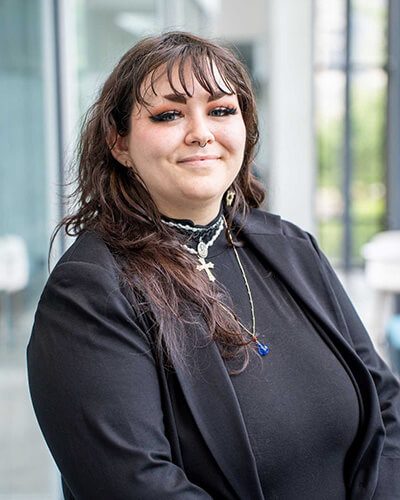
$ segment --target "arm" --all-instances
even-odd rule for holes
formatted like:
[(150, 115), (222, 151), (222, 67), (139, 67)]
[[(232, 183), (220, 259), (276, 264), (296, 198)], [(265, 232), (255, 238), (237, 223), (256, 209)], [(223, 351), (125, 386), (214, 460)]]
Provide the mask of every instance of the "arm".
[(314, 237), (308, 234), (321, 262), (323, 272), (331, 292), (335, 296), (347, 329), (349, 337), (355, 350), (369, 371), (373, 379), (379, 399), (382, 418), (386, 433), (380, 464), (378, 484), (374, 498), (378, 499), (395, 498), (400, 498), (400, 384), (387, 365), (377, 353), (367, 332), (348, 296), (328, 260), (319, 247)]
[(146, 335), (137, 324), (132, 307), (119, 289), (116, 277), (98, 265), (81, 262), (70, 262), (58, 265), (49, 279), (39, 303), (28, 351), (28, 371), (31, 396), (38, 421), (51, 452), (66, 482), (77, 500), (132, 500), (138, 498), (142, 500), (164, 499), (212, 500), (206, 492), (188, 480), (183, 470), (172, 463), (169, 443), (164, 433), (163, 416), (155, 361)]

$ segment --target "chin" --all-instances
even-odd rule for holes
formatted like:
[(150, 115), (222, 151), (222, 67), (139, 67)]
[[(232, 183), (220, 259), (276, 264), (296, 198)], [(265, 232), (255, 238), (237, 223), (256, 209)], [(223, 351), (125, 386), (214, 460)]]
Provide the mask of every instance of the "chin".
[(185, 196), (188, 200), (202, 202), (207, 203), (211, 203), (218, 199), (222, 199), (223, 194), (226, 190), (220, 191), (222, 190), (211, 190), (209, 191), (196, 189), (196, 190), (185, 192)]
[(207, 178), (209, 179), (203, 181), (200, 179), (189, 186), (182, 186), (181, 193), (187, 198), (208, 201), (214, 200), (218, 198), (222, 198), (223, 194), (228, 188), (232, 184), (228, 182), (218, 182), (218, 180), (211, 178)]

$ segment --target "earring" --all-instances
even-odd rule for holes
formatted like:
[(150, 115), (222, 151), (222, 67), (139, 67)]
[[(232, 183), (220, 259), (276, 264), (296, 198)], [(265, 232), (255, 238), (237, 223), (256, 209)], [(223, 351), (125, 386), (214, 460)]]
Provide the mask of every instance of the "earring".
[(236, 194), (234, 190), (229, 190), (226, 195), (226, 204), (227, 206), (231, 206), (234, 200)]

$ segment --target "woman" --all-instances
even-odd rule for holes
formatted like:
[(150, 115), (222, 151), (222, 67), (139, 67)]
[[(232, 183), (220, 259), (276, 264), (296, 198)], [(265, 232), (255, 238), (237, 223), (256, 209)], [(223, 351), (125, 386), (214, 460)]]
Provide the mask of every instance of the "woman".
[(173, 32), (143, 40), (126, 53), (107, 80), (83, 127), (78, 157), (77, 210), (58, 225), (78, 238), (57, 263), (41, 296), (28, 349), (29, 384), (36, 415), (51, 452), (61, 472), (65, 498), (81, 500), (170, 499), (294, 499), (400, 499), (400, 385), (375, 350), (345, 291), (312, 235), (276, 215), (259, 210), (265, 192), (251, 171), (258, 132), (254, 98), (246, 72), (231, 52), (214, 43), (186, 33)]

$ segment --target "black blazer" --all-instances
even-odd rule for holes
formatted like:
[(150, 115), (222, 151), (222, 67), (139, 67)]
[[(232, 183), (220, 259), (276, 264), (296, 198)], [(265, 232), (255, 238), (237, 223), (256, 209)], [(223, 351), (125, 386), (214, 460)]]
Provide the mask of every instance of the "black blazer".
[[(66, 499), (82, 500), (137, 500), (217, 499), (264, 500), (254, 458), (236, 395), (215, 343), (206, 344), (202, 328), (191, 326), (188, 330), (188, 340), (193, 349), (188, 372), (167, 369), (160, 350), (154, 346), (150, 317), (137, 313), (130, 294), (119, 284), (115, 260), (106, 245), (93, 233), (86, 232), (79, 237), (58, 262), (50, 276), (39, 302), (32, 334), (27, 350), (30, 391), (37, 418), (51, 452), (61, 472)], [(361, 421), (359, 432), (349, 452), (345, 480), (350, 500), (385, 500), (400, 499), (400, 384), (377, 354), (365, 329), (332, 268), (311, 235), (276, 215), (252, 208), (243, 235), (261, 255), (267, 267), (278, 274), (303, 306), (304, 310), (328, 345), (343, 364), (354, 384), (359, 398)]]

